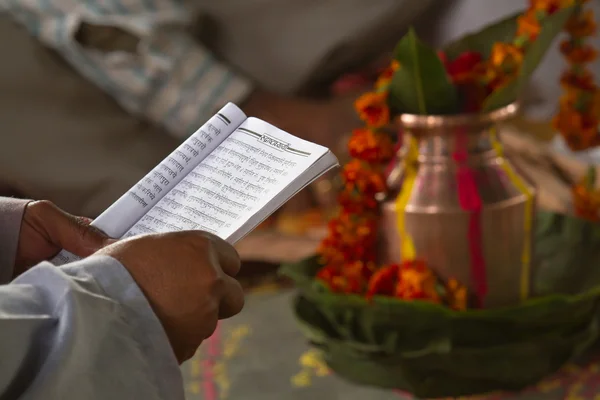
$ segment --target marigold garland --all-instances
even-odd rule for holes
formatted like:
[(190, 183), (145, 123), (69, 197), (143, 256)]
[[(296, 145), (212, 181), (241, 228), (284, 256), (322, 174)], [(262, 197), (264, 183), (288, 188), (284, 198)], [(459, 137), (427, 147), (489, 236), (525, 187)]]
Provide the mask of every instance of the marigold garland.
[(595, 146), (600, 145), (600, 136), (598, 129), (600, 122), (600, 91), (588, 66), (597, 58), (597, 51), (587, 43), (586, 39), (596, 33), (597, 28), (592, 10), (584, 10), (583, 4), (589, 0), (580, 0), (575, 2), (578, 7), (565, 26), (565, 31), (569, 34), (569, 38), (561, 43), (560, 50), (570, 65), (569, 69), (562, 74), (561, 83), (563, 90), (563, 95), (560, 101), (560, 109), (553, 121), (555, 128), (559, 131), (570, 148), (575, 151), (588, 149)]
[(600, 191), (596, 190), (596, 166), (589, 166), (587, 173), (581, 181), (574, 185), (572, 189), (574, 209), (576, 215), (584, 219), (594, 222), (600, 222)]
[[(394, 140), (380, 129), (390, 123), (391, 115), (387, 102), (389, 90), (394, 74), (402, 66), (395, 60), (379, 76), (372, 91), (361, 96), (355, 101), (355, 109), (366, 126), (354, 131), (348, 143), (348, 149), (352, 160), (344, 166), (342, 173), (344, 187), (339, 198), (340, 214), (329, 223), (328, 232), (319, 249), (323, 266), (316, 276), (334, 292), (364, 295), (369, 299), (376, 295), (396, 297), (405, 300), (418, 300), (444, 304), (459, 311), (467, 308), (467, 291), (464, 285), (453, 279), (444, 282), (421, 260), (408, 260), (399, 265), (377, 266), (378, 203), (375, 195), (386, 190), (384, 167), (396, 155)], [(589, 0), (529, 0), (529, 7), (518, 19), (518, 28), (514, 40), (509, 43), (494, 43), (489, 59), (483, 59), (480, 53), (467, 51), (450, 61), (443, 52), (438, 53), (449, 77), (461, 95), (463, 112), (479, 112), (487, 96), (516, 78), (520, 70), (528, 46), (538, 38), (544, 18), (566, 7), (577, 6), (576, 11), (563, 29), (571, 36), (561, 44), (561, 51), (571, 65), (561, 78), (564, 94), (560, 102), (560, 110), (552, 122), (573, 150), (581, 150), (600, 145), (598, 129), (600, 114), (600, 91), (587, 65), (596, 58), (597, 52), (584, 40), (596, 32), (593, 12), (583, 9), (583, 4)], [(589, 175), (586, 180), (573, 188), (576, 212), (589, 219), (600, 220), (600, 198), (593, 190)]]
[(454, 280), (444, 283), (420, 260), (405, 261), (400, 265), (377, 266), (378, 204), (376, 194), (387, 191), (384, 170), (386, 165), (395, 155), (395, 143), (389, 135), (379, 130), (390, 122), (390, 110), (387, 104), (388, 89), (394, 73), (401, 66), (395, 61), (382, 72), (375, 85), (375, 90), (358, 98), (355, 103), (356, 111), (366, 126), (355, 130), (348, 142), (348, 151), (352, 158), (342, 169), (343, 188), (338, 200), (341, 209), (340, 214), (329, 222), (327, 236), (320, 245), (319, 252), (323, 266), (315, 277), (325, 283), (333, 292), (364, 295), (369, 299), (376, 295), (397, 297), (406, 300), (419, 300), (445, 304), (459, 310), (465, 310), (467, 303), (467, 289)]

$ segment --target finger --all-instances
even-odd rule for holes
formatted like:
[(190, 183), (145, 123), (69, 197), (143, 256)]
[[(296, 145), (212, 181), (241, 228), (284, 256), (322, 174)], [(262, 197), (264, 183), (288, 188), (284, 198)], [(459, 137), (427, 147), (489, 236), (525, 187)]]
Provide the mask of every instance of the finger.
[(83, 217), (77, 217), (67, 213), (57, 207), (51, 203), (45, 203), (43, 213), (40, 217), (39, 221), (48, 235), (48, 239), (55, 245), (68, 251), (80, 257), (85, 257), (90, 255), (114, 241), (98, 229), (89, 225), (90, 220)]
[(224, 276), (225, 286), (225, 290), (219, 306), (219, 319), (226, 319), (238, 314), (243, 308), (245, 303), (244, 294), (241, 284), (235, 279), (228, 276)]
[(205, 232), (201, 232), (202, 235), (210, 239), (213, 245), (217, 255), (220, 266), (224, 273), (231, 277), (235, 277), (239, 273), (241, 266), (241, 261), (237, 250), (230, 244), (215, 235)]

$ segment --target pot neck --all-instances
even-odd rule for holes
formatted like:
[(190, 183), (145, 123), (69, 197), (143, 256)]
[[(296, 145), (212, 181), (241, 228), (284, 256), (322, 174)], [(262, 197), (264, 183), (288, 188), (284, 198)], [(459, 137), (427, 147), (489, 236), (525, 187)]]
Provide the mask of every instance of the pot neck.
[(419, 157), (432, 158), (452, 158), (477, 157), (494, 151), (492, 133), (494, 130), (494, 124), (487, 124), (484, 126), (479, 125), (475, 127), (464, 126), (456, 127), (429, 129), (425, 132), (415, 129), (408, 129), (402, 130), (400, 134), (415, 138), (417, 142)]

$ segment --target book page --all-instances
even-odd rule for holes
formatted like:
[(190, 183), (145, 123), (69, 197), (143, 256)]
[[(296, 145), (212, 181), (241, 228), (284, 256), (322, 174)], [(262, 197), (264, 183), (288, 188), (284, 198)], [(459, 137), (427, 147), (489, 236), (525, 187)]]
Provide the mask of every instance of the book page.
[[(114, 238), (120, 238), (192, 170), (224, 141), (247, 117), (235, 104), (229, 103), (210, 119), (174, 151), (96, 219), (91, 224)], [(63, 251), (51, 261), (56, 265), (60, 265), (77, 260), (78, 258), (67, 252)]]
[(327, 152), (326, 148), (295, 137), (263, 121), (249, 117), (245, 122), (195, 168), (133, 227), (125, 236), (183, 230), (205, 230), (226, 240), (256, 213), (281, 192)]

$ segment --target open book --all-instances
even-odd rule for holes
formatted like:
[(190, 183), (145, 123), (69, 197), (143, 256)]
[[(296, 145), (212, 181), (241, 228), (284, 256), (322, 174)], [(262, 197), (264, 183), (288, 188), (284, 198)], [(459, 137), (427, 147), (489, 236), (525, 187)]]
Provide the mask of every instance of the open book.
[[(326, 148), (293, 136), (257, 118), (248, 117), (234, 104), (229, 103), (224, 107), (162, 162), (97, 218), (92, 224), (113, 238), (123, 238), (142, 234), (186, 230), (203, 230), (214, 234), (233, 244), (241, 239), (298, 192), (327, 171), (339, 165), (335, 156)], [(51, 262), (60, 265), (77, 260), (76, 256), (62, 250)]]

